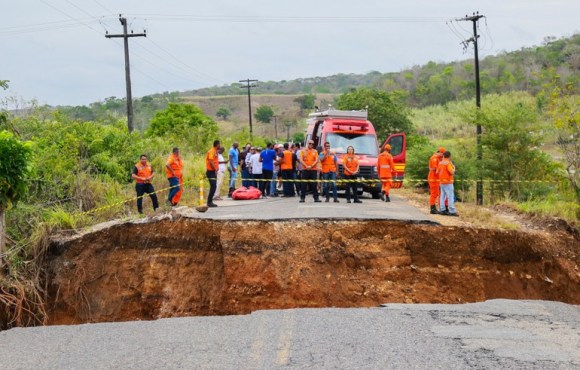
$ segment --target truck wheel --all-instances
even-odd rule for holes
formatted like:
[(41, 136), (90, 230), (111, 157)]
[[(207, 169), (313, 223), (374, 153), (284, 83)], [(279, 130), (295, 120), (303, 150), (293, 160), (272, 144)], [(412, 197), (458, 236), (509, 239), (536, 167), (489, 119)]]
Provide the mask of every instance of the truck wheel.
[(372, 199), (379, 199), (380, 197), (380, 193), (378, 192), (372, 192), (371, 195), (372, 195)]

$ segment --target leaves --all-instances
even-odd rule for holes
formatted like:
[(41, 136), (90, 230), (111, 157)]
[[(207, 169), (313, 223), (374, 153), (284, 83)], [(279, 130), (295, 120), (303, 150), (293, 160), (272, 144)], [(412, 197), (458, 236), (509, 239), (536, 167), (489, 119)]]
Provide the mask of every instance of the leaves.
[(29, 162), (31, 159), (32, 152), (30, 143), (20, 141), (7, 131), (0, 131), (0, 207), (4, 209), (9, 209), (21, 199), (26, 193), (26, 181), (30, 172)]

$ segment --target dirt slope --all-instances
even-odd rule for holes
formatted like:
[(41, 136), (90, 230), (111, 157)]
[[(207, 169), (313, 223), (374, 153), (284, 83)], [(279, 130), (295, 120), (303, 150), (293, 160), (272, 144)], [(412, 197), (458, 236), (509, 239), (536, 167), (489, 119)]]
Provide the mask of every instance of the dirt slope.
[(55, 239), (50, 250), (47, 285), (49, 289), (49, 322), (53, 324), (150, 319), (176, 316), (238, 314), (260, 309), (300, 307), (366, 307), (388, 302), (425, 303), (457, 303), (481, 301), (492, 298), (543, 299), (580, 304), (579, 240), (572, 234), (556, 230), (553, 234), (529, 231), (508, 231), (390, 221), (331, 221), (311, 220), (289, 221), (215, 221), (174, 218), (142, 223), (122, 223), (77, 237)]

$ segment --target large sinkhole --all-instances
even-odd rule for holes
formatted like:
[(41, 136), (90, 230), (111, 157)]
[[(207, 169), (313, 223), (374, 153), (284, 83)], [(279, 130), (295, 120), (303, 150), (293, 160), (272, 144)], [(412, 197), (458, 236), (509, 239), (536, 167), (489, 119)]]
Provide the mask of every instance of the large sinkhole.
[(50, 246), (47, 269), (48, 319), (50, 324), (73, 324), (89, 322), (144, 320), (179, 316), (244, 314), (260, 309), (308, 307), (370, 307), (389, 302), (416, 303), (465, 303), (497, 298), (555, 300), (580, 305), (579, 242), (574, 236), (566, 235), (556, 238), (539, 233), (463, 228), (398, 221), (324, 221), (319, 219), (278, 221), (218, 221), (182, 218), (136, 223), (123, 223), (75, 237), (56, 240)]

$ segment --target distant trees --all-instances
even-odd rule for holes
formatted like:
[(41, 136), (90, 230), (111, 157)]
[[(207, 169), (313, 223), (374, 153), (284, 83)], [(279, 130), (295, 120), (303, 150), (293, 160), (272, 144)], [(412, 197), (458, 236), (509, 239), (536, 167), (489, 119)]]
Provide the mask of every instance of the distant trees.
[(315, 103), (316, 97), (314, 94), (309, 94), (301, 96), (300, 96), (294, 99), (294, 102), (298, 103), (301, 111), (307, 110), (316, 108), (315, 107)]
[(220, 107), (217, 111), (215, 116), (224, 120), (228, 120), (226, 119), (232, 114), (231, 110), (226, 107)]
[(258, 107), (254, 116), (259, 122), (266, 123), (270, 123), (274, 114), (273, 108), (267, 105), (260, 105), (262, 106)]
[(385, 92), (374, 89), (362, 88), (342, 95), (337, 98), (337, 108), (343, 110), (360, 110), (365, 109), (368, 105), (368, 118), (374, 125), (379, 137), (384, 139), (388, 133), (399, 132), (410, 132), (412, 128), (412, 123), (408, 117), (408, 109), (394, 99), (391, 99), (391, 95)]

